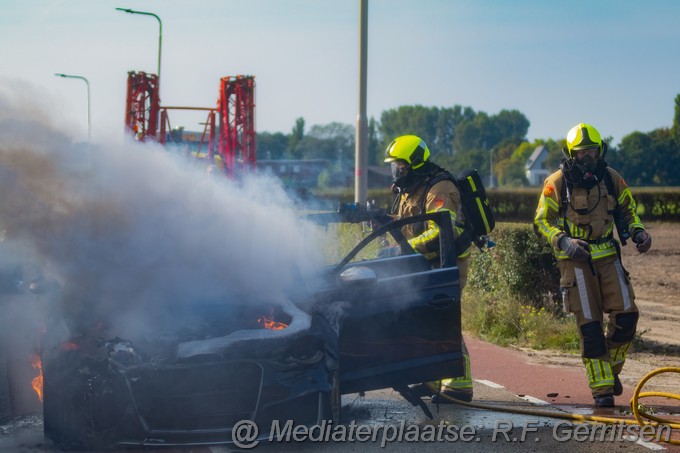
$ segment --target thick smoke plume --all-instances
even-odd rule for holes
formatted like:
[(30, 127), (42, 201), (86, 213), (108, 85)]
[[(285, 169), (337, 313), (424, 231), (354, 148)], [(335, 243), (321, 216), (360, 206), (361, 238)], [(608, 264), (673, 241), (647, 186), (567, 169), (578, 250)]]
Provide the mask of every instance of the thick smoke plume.
[(129, 141), (122, 144), (76, 143), (45, 120), (47, 116), (17, 100), (14, 90), (0, 88), (0, 230), (6, 230), (6, 243), (20, 244), (45, 275), (56, 280), (61, 287), (58, 305), (69, 317), (83, 323), (96, 319), (113, 319), (128, 326), (144, 327), (149, 320), (137, 316), (148, 307), (205, 300), (279, 302), (291, 286), (302, 284), (300, 278), (317, 267), (314, 236), (298, 220), (293, 203), (275, 179), (252, 176), (238, 183), (229, 182), (223, 175), (209, 175), (204, 164), (174, 155), (157, 145)]

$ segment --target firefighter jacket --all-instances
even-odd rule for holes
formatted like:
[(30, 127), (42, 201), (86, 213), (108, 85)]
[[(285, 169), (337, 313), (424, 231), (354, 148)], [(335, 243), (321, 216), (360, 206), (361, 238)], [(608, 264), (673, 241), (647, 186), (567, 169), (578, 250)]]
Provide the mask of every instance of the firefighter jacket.
[[(431, 213), (445, 210), (449, 212), (454, 230), (454, 240), (463, 232), (464, 217), (462, 211), (460, 193), (454, 183), (449, 180), (441, 180), (428, 189), (427, 180), (411, 192), (401, 194), (396, 216), (399, 219), (427, 213)], [(421, 224), (414, 224), (406, 225), (402, 231), (412, 248), (417, 252), (423, 254), (428, 260), (438, 257), (440, 228), (432, 220)], [(467, 257), (470, 253), (470, 246), (464, 251), (459, 254), (458, 258)]]
[(608, 167), (604, 170), (610, 173), (614, 194), (609, 194), (604, 178), (590, 189), (568, 185), (560, 169), (546, 178), (534, 220), (536, 231), (546, 238), (552, 246), (556, 259), (565, 260), (569, 258), (567, 254), (559, 248), (559, 240), (566, 235), (589, 242), (591, 257), (595, 260), (616, 254), (618, 249), (613, 236), (615, 226), (614, 213), (618, 202), (624, 220), (631, 235), (644, 228), (636, 212), (636, 204), (627, 185), (619, 173)]

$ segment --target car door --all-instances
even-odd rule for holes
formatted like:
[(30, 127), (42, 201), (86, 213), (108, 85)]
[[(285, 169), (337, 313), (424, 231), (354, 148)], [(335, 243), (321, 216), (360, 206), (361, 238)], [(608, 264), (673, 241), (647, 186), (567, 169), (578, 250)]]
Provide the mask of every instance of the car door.
[[(346, 304), (339, 336), (340, 372), (341, 392), (346, 393), (424, 382), (462, 374), (459, 272), (456, 264), (452, 225), (448, 211), (398, 220), (375, 231), (354, 248), (330, 273), (335, 285), (325, 296), (329, 300), (341, 300)], [(433, 220), (440, 228), (440, 254), (438, 262), (433, 265), (423, 255), (413, 252), (400, 233), (406, 224)], [(362, 253), (372, 248), (376, 241), (384, 240), (385, 234), (391, 234), (402, 245), (403, 255), (383, 258), (376, 257), (374, 252), (362, 257)]]

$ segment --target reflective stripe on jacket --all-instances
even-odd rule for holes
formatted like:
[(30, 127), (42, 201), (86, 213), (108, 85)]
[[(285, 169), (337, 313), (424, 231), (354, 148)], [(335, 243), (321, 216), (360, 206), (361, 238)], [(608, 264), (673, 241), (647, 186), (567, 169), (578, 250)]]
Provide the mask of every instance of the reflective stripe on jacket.
[[(422, 214), (423, 198), (426, 197), (425, 208), (425, 213), (431, 213), (441, 211), (449, 211), (454, 229), (454, 239), (462, 234), (464, 219), (461, 206), (459, 191), (453, 182), (448, 180), (443, 180), (432, 186), (426, 195), (425, 193), (426, 185), (424, 184), (412, 192), (402, 194), (397, 214), (399, 219)], [(437, 256), (439, 249), (439, 238), (440, 230), (438, 225), (431, 220), (422, 224), (414, 224), (405, 226), (403, 232), (412, 248), (417, 252), (423, 254), (426, 258), (431, 259)], [(470, 247), (458, 254), (459, 259), (470, 255)]]
[[(534, 221), (536, 229), (552, 245), (554, 254), (558, 260), (568, 259), (566, 253), (559, 248), (559, 240), (566, 235), (589, 242), (592, 259), (599, 259), (616, 254), (616, 247), (613, 241), (614, 221), (614, 211), (618, 202), (631, 235), (637, 230), (644, 228), (636, 212), (636, 204), (630, 191), (620, 174), (611, 168), (606, 168), (610, 173), (614, 190), (619, 195), (617, 201), (613, 194), (609, 194), (605, 182), (601, 180), (594, 188), (573, 187), (568, 202), (563, 204), (562, 194), (567, 192), (562, 186), (566, 183), (560, 169), (545, 179), (542, 193), (540, 197)], [(568, 204), (566, 215), (561, 210)]]

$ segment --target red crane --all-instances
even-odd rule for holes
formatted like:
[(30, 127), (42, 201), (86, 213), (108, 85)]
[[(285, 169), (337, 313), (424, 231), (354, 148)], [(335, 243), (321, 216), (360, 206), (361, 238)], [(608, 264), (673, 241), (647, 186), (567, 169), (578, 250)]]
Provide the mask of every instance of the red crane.
[(224, 171), (229, 177), (233, 177), (238, 165), (242, 171), (251, 171), (255, 169), (256, 157), (255, 147), (254, 104), (254, 76), (247, 76), (239, 75), (234, 77), (230, 76), (221, 78), (218, 105), (218, 109), (220, 120), (220, 127), (218, 151), (224, 163)]
[(150, 139), (156, 140), (160, 107), (160, 101), (158, 93), (158, 79), (157, 75), (131, 71), (128, 74), (125, 119), (125, 125), (126, 129), (136, 140), (143, 141)]
[[(254, 170), (256, 162), (254, 112), (254, 76), (237, 75), (220, 78), (219, 94), (216, 108), (194, 107), (171, 107), (161, 106), (158, 94), (158, 77), (152, 74), (130, 71), (128, 77), (125, 125), (127, 130), (135, 139), (140, 141), (155, 140), (162, 144), (166, 143), (166, 131), (171, 130), (167, 110), (203, 110), (209, 112), (199, 146), (203, 143), (208, 142), (208, 159), (214, 164), (217, 157), (222, 161), (222, 169), (226, 175), (232, 178), (241, 173)], [(215, 113), (220, 115), (216, 125)]]

